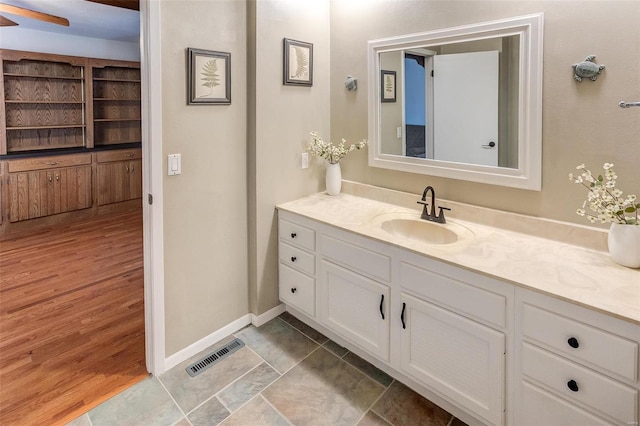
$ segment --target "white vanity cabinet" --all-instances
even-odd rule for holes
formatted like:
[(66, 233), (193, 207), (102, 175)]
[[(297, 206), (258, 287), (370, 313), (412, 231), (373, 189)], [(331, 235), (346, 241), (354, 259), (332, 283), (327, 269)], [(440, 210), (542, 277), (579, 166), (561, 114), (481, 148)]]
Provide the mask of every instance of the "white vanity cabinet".
[(564, 426), (607, 425), (637, 425), (639, 420), (639, 404), (640, 384), (638, 380), (640, 331), (639, 326), (534, 292), (518, 289), (516, 295), (516, 390), (515, 425), (560, 425)]
[(339, 231), (329, 233), (325, 231), (320, 234), (319, 241), (320, 271), (318, 276), (317, 303), (320, 323), (383, 361), (389, 361), (389, 316), (391, 265), (391, 257), (385, 253), (389, 247)]
[(400, 367), (403, 372), (429, 388), (453, 401), (489, 424), (499, 425), (505, 422), (506, 363), (507, 335), (509, 335), (508, 306), (511, 302), (513, 291), (511, 286), (429, 259), (406, 252), (402, 252), (397, 255), (395, 283), (399, 284), (401, 310), (400, 315)]
[(278, 247), (279, 261), (279, 298), (288, 305), (292, 306), (311, 317), (315, 317), (315, 299), (316, 295), (315, 280), (316, 263), (315, 258), (316, 234), (311, 221), (281, 212), (278, 229), (279, 243)]

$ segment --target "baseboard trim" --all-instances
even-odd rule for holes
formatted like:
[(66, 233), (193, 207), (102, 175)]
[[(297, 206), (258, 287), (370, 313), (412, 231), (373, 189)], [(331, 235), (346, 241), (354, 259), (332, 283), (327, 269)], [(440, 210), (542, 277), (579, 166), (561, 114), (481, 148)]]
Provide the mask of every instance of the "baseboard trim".
[(259, 327), (278, 316), (284, 312), (285, 312), (286, 305), (282, 303), (264, 313), (258, 316), (252, 313), (251, 316), (251, 322), (254, 326)]
[(164, 370), (165, 372), (223, 339), (250, 324), (259, 327), (286, 311), (285, 310), (285, 304), (279, 304), (279, 305), (260, 315), (256, 315), (252, 313), (244, 315), (236, 320), (221, 328), (181, 350), (166, 358), (164, 364)]
[(165, 359), (165, 372), (177, 365), (202, 351), (207, 348), (239, 330), (247, 325), (252, 324), (253, 314), (247, 314), (234, 321), (203, 338), (197, 341), (183, 349), (166, 358)]

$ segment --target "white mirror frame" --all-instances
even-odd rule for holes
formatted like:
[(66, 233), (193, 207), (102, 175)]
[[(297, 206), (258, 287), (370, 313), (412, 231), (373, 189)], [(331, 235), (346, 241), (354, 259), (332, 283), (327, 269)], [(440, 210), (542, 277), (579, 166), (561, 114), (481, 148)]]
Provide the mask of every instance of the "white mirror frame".
[[(543, 13), (529, 15), (437, 30), (368, 41), (369, 151), (369, 166), (396, 170), (538, 191), (541, 189), (542, 127), (542, 86), (543, 38)], [(380, 53), (402, 49), (433, 46), (486, 39), (518, 35), (520, 44), (519, 72), (518, 137), (518, 168), (508, 168), (467, 164), (399, 156), (382, 153), (379, 135), (380, 123)]]

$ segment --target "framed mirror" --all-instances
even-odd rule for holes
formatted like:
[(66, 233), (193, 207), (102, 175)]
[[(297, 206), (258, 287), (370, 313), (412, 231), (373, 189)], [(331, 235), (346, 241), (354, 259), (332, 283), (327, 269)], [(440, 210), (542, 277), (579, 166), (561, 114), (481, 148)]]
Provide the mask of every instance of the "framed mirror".
[(539, 191), (541, 187), (542, 66), (543, 13), (368, 41), (369, 149), (369, 166)]

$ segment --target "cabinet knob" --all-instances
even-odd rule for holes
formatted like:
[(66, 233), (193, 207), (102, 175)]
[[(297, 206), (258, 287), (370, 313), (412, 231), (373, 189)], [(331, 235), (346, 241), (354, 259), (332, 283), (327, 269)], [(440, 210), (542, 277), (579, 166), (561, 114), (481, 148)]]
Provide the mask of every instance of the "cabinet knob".
[(571, 381), (567, 382), (567, 385), (570, 390), (574, 392), (578, 392), (579, 388), (576, 381), (574, 380), (569, 380)]
[(570, 337), (567, 342), (570, 347), (574, 348), (574, 349), (579, 347), (579, 343), (577, 339), (574, 337)]
[(296, 262), (297, 258), (296, 256), (292, 256), (291, 258), (291, 262)]
[(291, 293), (296, 293), (297, 289), (298, 288), (293, 287), (295, 288), (291, 288)]
[(295, 232), (290, 234), (291, 236), (291, 238), (296, 238), (297, 234)]

